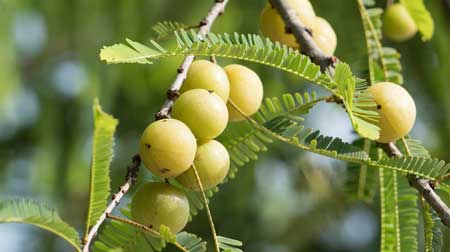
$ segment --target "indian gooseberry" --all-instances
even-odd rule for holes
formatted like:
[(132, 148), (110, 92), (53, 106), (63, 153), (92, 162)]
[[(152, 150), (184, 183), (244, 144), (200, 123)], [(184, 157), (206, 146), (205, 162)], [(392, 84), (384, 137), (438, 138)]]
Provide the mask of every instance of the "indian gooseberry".
[(389, 82), (382, 82), (371, 86), (368, 90), (373, 96), (376, 103), (377, 103), (380, 116), (380, 120), (378, 124), (381, 130), (379, 139), (376, 141), (383, 143), (393, 142), (408, 134), (413, 127), (416, 115), (416, 109), (414, 101), (408, 92), (402, 86)]
[(388, 7), (385, 12), (384, 17), (384, 21), (383, 28), (385, 36), (390, 39), (397, 42), (402, 42), (407, 40), (413, 37), (417, 32), (418, 28), (413, 19), (404, 5), (397, 3), (398, 4), (393, 4)]
[(170, 229), (172, 233), (177, 233), (183, 229), (187, 223), (189, 218), (189, 203), (187, 198), (183, 191), (174, 187), (167, 183), (159, 182), (153, 182), (142, 185), (132, 198), (131, 207), (131, 214), (133, 219), (137, 222), (153, 229), (159, 232), (160, 225), (165, 225)]
[(201, 140), (207, 140), (212, 139), (220, 135), (226, 127), (228, 120), (228, 113), (226, 105), (220, 97), (212, 91), (210, 91), (203, 89), (193, 89), (187, 91), (180, 96), (175, 102), (172, 109), (172, 117), (185, 123), (192, 131), (197, 138)]
[(188, 71), (187, 76), (180, 91), (182, 93), (188, 90), (195, 89), (201, 89), (212, 90), (226, 102), (229, 96), (229, 84), (227, 76), (223, 68), (218, 65), (206, 60), (195, 60), (191, 65)]
[[(290, 47), (298, 49), (299, 47), (293, 34), (287, 33), (285, 25), (281, 17), (276, 10), (268, 3), (263, 10), (260, 17), (260, 23), (261, 31), (263, 35), (275, 41), (279, 41), (280, 43), (285, 44)], [(315, 19), (316, 15), (313, 8), (311, 4), (308, 0), (287, 0), (288, 3), (292, 8), (295, 12), (297, 16), (306, 27), (312, 28), (315, 23)]]
[[(252, 70), (244, 66), (236, 64), (231, 64), (224, 68), (227, 74), (230, 84), (230, 95), (229, 100), (238, 107), (240, 111), (247, 116), (250, 116), (256, 112), (257, 112), (262, 102), (263, 96), (263, 85), (258, 75)], [(227, 103), (229, 115), (229, 121), (240, 121), (245, 119), (239, 111), (235, 109), (231, 103)]]
[(179, 175), (188, 169), (193, 163), (197, 146), (195, 137), (191, 131), (183, 122), (173, 119), (163, 119), (152, 123), (145, 129), (141, 138), (139, 153), (145, 167), (156, 175), (168, 178), (174, 177)]
[(337, 46), (337, 38), (333, 28), (332, 27), (326, 20), (320, 17), (316, 17), (316, 22), (313, 28), (312, 29), (312, 36), (316, 44), (321, 50), (325, 55), (332, 56)]
[[(211, 139), (210, 141), (203, 143), (198, 146), (194, 162), (195, 167), (205, 190), (210, 189), (216, 186), (224, 179), (228, 172), (230, 164), (230, 158), (227, 149), (219, 142)], [(186, 187), (192, 190), (198, 191), (201, 189), (197, 182), (193, 168), (192, 167), (175, 179)]]

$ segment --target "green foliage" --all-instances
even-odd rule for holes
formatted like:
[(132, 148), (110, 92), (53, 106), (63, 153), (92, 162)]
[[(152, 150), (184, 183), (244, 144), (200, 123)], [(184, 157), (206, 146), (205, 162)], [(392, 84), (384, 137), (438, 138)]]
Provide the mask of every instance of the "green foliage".
[[(114, 220), (104, 224), (104, 228), (101, 230), (94, 243), (91, 250), (93, 252), (103, 252), (115, 249), (119, 249), (123, 252), (134, 252), (138, 251), (153, 252), (163, 251), (166, 246), (166, 242), (175, 243), (185, 249), (183, 251), (194, 252), (202, 252), (206, 251), (206, 243), (196, 236), (186, 232), (181, 232), (174, 236), (167, 228), (163, 227), (160, 231), (163, 238), (159, 238), (139, 228), (132, 225)], [(130, 214), (129, 209), (121, 209), (122, 213), (129, 218)]]
[(351, 121), (354, 129), (358, 132), (361, 137), (373, 140), (379, 138), (379, 127), (375, 125), (379, 121), (379, 116), (376, 109), (376, 104), (371, 94), (367, 90), (367, 85), (365, 81), (354, 77), (348, 64), (342, 63), (338, 63), (336, 66), (334, 79), (342, 99)]
[(400, 236), (399, 215), (397, 206), (398, 202), (397, 172), (389, 170), (380, 170), (380, 195), (381, 229), (381, 239), (380, 252), (400, 252)]
[[(378, 176), (379, 178), (378, 171), (375, 167), (370, 167), (366, 164), (350, 163), (347, 168), (347, 177), (344, 189), (349, 199), (360, 200), (368, 203), (372, 203), (374, 197), (379, 185)], [(374, 143), (366, 139), (360, 139), (352, 144), (358, 147), (363, 149), (371, 158), (376, 160), (378, 153)]]
[(171, 232), (170, 228), (164, 225), (161, 225), (159, 229), (159, 233), (162, 239), (167, 242), (170, 243), (175, 243), (176, 241), (176, 235), (175, 235)]
[(430, 159), (431, 157), (427, 149), (423, 146), (421, 141), (416, 139), (409, 138), (405, 138), (404, 141), (402, 141), (398, 142), (397, 146), (402, 153), (405, 153), (413, 157), (419, 157), (421, 158)]
[(94, 127), (93, 142), (90, 181), (90, 189), (88, 213), (87, 215), (86, 232), (95, 223), (106, 207), (108, 202), (108, 198), (110, 194), (110, 165), (113, 155), (114, 134), (119, 121), (103, 111), (102, 110), (97, 99), (96, 99), (93, 106), (94, 120)]
[[(267, 151), (267, 144), (272, 143), (273, 139), (255, 128), (250, 124), (245, 122), (243, 123), (233, 124), (229, 125), (223, 134), (218, 138), (222, 143), (226, 147), (230, 154), (231, 163), (228, 178), (234, 178), (238, 169), (250, 162), (258, 159), (258, 153)], [(300, 122), (304, 120), (300, 115), (308, 113), (311, 108), (317, 103), (323, 100), (323, 98), (318, 98), (315, 92), (302, 94), (298, 93), (292, 94), (287, 93), (283, 94), (281, 98), (275, 97), (265, 99), (258, 112), (252, 117), (259, 122), (263, 123), (280, 116), (285, 116), (292, 120)]]
[(44, 204), (26, 199), (16, 199), (14, 200), (5, 200), (0, 202), (0, 223), (20, 223), (33, 225), (55, 234), (65, 240), (70, 244), (78, 251), (81, 251), (81, 243), (77, 231), (61, 219), (56, 211)]
[(191, 252), (205, 252), (206, 250), (206, 242), (202, 241), (201, 238), (197, 237), (196, 235), (185, 232), (182, 232), (177, 234), (177, 240), (178, 244), (179, 244), (188, 251)]
[(399, 84), (403, 84), (403, 77), (401, 73), (402, 67), (399, 60), (400, 56), (396, 49), (388, 47), (384, 47), (381, 45), (382, 31), (382, 18), (383, 10), (380, 8), (373, 8), (367, 9), (362, 5), (360, 5), (360, 9), (365, 36), (368, 53), (368, 61), (371, 84), (383, 81), (390, 81)]
[(417, 240), (418, 234), (417, 230), (419, 222), (419, 211), (417, 202), (418, 198), (418, 192), (414, 188), (410, 187), (408, 182), (406, 178), (399, 177), (398, 180), (398, 209), (400, 229), (400, 241), (401, 251), (407, 252), (412, 251), (418, 251), (418, 242)]
[(424, 231), (425, 241), (424, 239), (425, 252), (440, 252), (442, 248), (443, 240), (443, 236), (441, 228), (442, 224), (438, 216), (434, 210), (422, 199), (421, 200), (422, 212), (422, 216), (424, 224)]
[(340, 62), (336, 68), (335, 77), (331, 77), (326, 73), (322, 73), (319, 66), (311, 62), (309, 58), (298, 51), (252, 34), (244, 35), (235, 33), (234, 35), (209, 33), (206, 37), (199, 37), (193, 30), (176, 32), (178, 46), (174, 49), (167, 50), (153, 40), (151, 48), (127, 39), (129, 45), (119, 44), (102, 48), (100, 58), (108, 63), (137, 63), (148, 64), (155, 60), (176, 55), (194, 55), (223, 57), (249, 61), (271, 66), (297, 75), (305, 79), (313, 82), (327, 89), (343, 101), (354, 128), (362, 136), (373, 140), (377, 138), (379, 129), (373, 123), (377, 121), (378, 115), (373, 108), (375, 104), (372, 97), (364, 90), (364, 82), (353, 76), (348, 65)]
[(384, 158), (377, 163), (377, 167), (386, 169), (386, 168), (395, 170), (429, 179), (434, 180), (448, 173), (450, 168), (450, 164), (446, 163), (442, 160), (436, 159), (437, 158), (430, 159), (418, 157), (403, 157), (399, 158)]
[(433, 36), (434, 30), (434, 22), (431, 15), (428, 10), (427, 10), (423, 0), (400, 0), (400, 3), (404, 5), (413, 19), (417, 26), (422, 36), (422, 41), (426, 41), (430, 40)]
[(188, 28), (188, 26), (182, 23), (174, 21), (162, 21), (152, 26), (152, 30), (157, 34), (157, 36), (154, 40), (158, 40), (171, 36), (177, 31)]
[(237, 247), (241, 247), (243, 244), (241, 241), (225, 237), (221, 236), (217, 236), (219, 242), (219, 246), (221, 250), (222, 248), (222, 252), (242, 252), (242, 250)]

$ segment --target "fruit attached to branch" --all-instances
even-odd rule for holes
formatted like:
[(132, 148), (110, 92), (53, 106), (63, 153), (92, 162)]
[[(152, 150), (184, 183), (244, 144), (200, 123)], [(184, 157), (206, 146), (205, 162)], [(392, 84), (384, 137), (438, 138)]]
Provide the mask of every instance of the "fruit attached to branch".
[(228, 114), (227, 107), (221, 97), (220, 97), (212, 91), (201, 89), (193, 89), (187, 91), (180, 96), (175, 102), (172, 109), (172, 117), (185, 123), (192, 131), (195, 136), (200, 140), (208, 140), (213, 139), (221, 134), (224, 130), (228, 122)]
[[(258, 110), (261, 105), (263, 97), (263, 87), (262, 82), (257, 74), (252, 70), (244, 66), (236, 64), (232, 64), (227, 66), (224, 68), (227, 74), (230, 84), (230, 95), (229, 99), (247, 116), (251, 116), (253, 114), (258, 111)], [(246, 119), (229, 103), (227, 104), (229, 115), (229, 121), (240, 121)]]
[(197, 147), (197, 145), (195, 137), (191, 131), (183, 122), (173, 119), (163, 119), (152, 123), (146, 128), (141, 138), (139, 152), (144, 166), (154, 174), (166, 178), (171, 178), (179, 175), (188, 169), (192, 165)]
[[(210, 189), (218, 185), (226, 176), (228, 172), (230, 164), (230, 158), (227, 150), (219, 141), (212, 140), (199, 145), (196, 154), (194, 164), (203, 186), (205, 190)], [(191, 168), (175, 179), (184, 186), (192, 190), (198, 191), (201, 189), (198, 184), (193, 168)]]
[(151, 182), (140, 187), (133, 197), (131, 204), (131, 212), (133, 220), (159, 232), (160, 225), (165, 225), (170, 229), (172, 233), (177, 233), (183, 229), (187, 223), (189, 218), (189, 202), (184, 192), (174, 187), (167, 183), (159, 182)]
[(416, 107), (413, 99), (407, 91), (401, 86), (397, 84), (388, 82), (382, 82), (371, 86), (368, 90), (373, 96), (378, 106), (378, 110), (380, 115), (380, 120), (378, 125), (381, 130), (379, 139), (376, 141), (383, 143), (393, 142), (407, 135), (413, 127), (416, 116)]
[(191, 65), (188, 71), (187, 76), (180, 91), (183, 93), (188, 90), (195, 89), (204, 89), (213, 91), (222, 98), (224, 102), (227, 102), (229, 95), (229, 84), (227, 76), (223, 68), (218, 65), (206, 60), (195, 60)]

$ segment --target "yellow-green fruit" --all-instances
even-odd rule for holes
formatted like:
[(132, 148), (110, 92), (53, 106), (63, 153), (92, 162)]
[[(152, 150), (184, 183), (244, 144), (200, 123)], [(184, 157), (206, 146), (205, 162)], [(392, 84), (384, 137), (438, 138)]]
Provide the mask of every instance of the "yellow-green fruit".
[[(258, 75), (252, 70), (244, 66), (236, 64), (231, 64), (224, 68), (227, 74), (230, 84), (230, 95), (229, 100), (233, 102), (246, 116), (250, 116), (256, 112), (257, 112), (262, 103), (263, 95), (263, 86), (261, 81)], [(246, 119), (231, 105), (230, 101), (227, 105), (229, 114), (229, 121), (240, 121)]]
[(164, 119), (151, 123), (145, 130), (140, 141), (140, 156), (146, 168), (156, 175), (168, 178), (174, 177), (179, 175), (188, 169), (193, 163), (197, 146), (196, 139), (191, 131), (183, 122), (173, 119)]
[(371, 86), (368, 90), (373, 96), (378, 106), (378, 110), (380, 114), (380, 120), (378, 125), (381, 130), (379, 139), (376, 141), (383, 143), (393, 142), (408, 134), (412, 128), (414, 124), (416, 116), (416, 109), (414, 101), (408, 92), (402, 86), (389, 82), (382, 82)]
[(183, 229), (187, 223), (189, 218), (189, 202), (184, 192), (166, 183), (159, 182), (155, 183), (148, 183), (139, 188), (139, 189), (132, 198), (131, 209), (132, 219), (159, 232), (160, 225), (168, 226), (172, 233), (177, 233)]
[[(277, 9), (271, 7), (268, 3), (263, 10), (260, 17), (260, 27), (263, 35), (269, 38), (274, 41), (278, 41), (283, 44), (285, 44), (290, 47), (299, 49), (299, 46), (293, 34), (286, 33), (285, 25), (281, 17), (276, 10)], [(313, 8), (311, 4), (308, 0), (287, 0), (288, 4), (295, 12), (297, 16), (304, 25), (309, 28), (313, 27), (315, 23), (315, 19), (316, 15)]]
[(333, 55), (337, 45), (337, 38), (333, 28), (332, 27), (326, 20), (320, 17), (316, 17), (316, 22), (313, 28), (312, 29), (313, 38), (316, 43), (316, 44), (323, 53), (329, 56)]
[[(219, 141), (212, 140), (199, 145), (197, 151), (194, 162), (195, 167), (198, 173), (204, 189), (210, 189), (218, 185), (226, 176), (228, 172), (230, 164), (230, 158), (227, 150)], [(193, 168), (191, 168), (175, 179), (184, 186), (192, 190), (198, 191), (200, 190)]]
[(393, 4), (387, 8), (384, 15), (384, 19), (383, 28), (385, 36), (390, 39), (397, 42), (402, 42), (407, 40), (411, 38), (416, 34), (418, 30), (417, 26), (405, 6), (399, 3)]
[(209, 61), (205, 60), (197, 60), (192, 63), (188, 71), (187, 76), (180, 91), (182, 93), (188, 90), (195, 89), (204, 89), (208, 90), (213, 91), (222, 98), (224, 102), (227, 102), (229, 95), (229, 84), (228, 79), (225, 72), (222, 67)]
[(203, 89), (192, 89), (182, 94), (175, 102), (172, 109), (172, 116), (177, 119), (185, 123), (192, 131), (197, 138), (201, 140), (210, 140), (220, 135), (226, 127), (228, 120), (228, 113), (226, 105), (222, 99), (213, 92)]

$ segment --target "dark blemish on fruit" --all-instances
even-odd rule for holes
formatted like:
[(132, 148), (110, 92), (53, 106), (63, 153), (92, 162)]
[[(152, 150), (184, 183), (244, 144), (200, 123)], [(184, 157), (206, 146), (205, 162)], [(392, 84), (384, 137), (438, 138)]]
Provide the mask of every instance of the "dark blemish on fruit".
[(215, 91), (211, 90), (208, 90), (209, 93), (213, 93)]
[(377, 109), (381, 109), (381, 105), (377, 105)]
[(145, 144), (145, 145), (148, 149), (152, 146), (150, 144)]
[(159, 171), (164, 174), (165, 173), (169, 172), (170, 170), (171, 169), (164, 168), (160, 168)]

